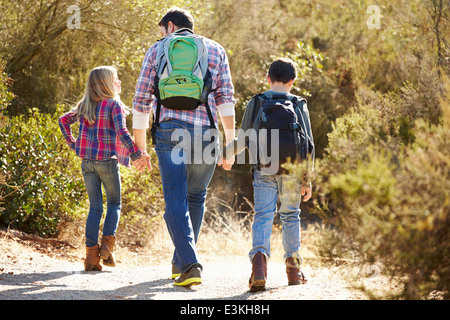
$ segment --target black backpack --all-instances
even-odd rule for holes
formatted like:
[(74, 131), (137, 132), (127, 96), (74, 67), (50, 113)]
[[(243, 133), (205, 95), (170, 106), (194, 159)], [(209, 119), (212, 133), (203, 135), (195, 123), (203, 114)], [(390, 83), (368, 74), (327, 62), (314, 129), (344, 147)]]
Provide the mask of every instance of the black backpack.
[[(268, 171), (269, 174), (279, 174), (286, 173), (286, 170), (280, 166), (285, 163), (290, 159), (291, 162), (298, 162), (305, 159), (313, 152), (314, 146), (312, 140), (307, 133), (301, 109), (306, 100), (302, 98), (298, 98), (294, 96), (291, 100), (284, 94), (273, 95), (271, 99), (263, 94), (260, 94), (255, 97), (260, 104), (260, 107), (256, 117), (254, 126), (258, 135), (258, 144), (257, 165), (261, 171)], [(278, 158), (274, 158), (272, 152), (276, 152), (276, 145), (272, 145), (273, 142), (278, 144)], [(275, 139), (277, 133), (279, 139)]]

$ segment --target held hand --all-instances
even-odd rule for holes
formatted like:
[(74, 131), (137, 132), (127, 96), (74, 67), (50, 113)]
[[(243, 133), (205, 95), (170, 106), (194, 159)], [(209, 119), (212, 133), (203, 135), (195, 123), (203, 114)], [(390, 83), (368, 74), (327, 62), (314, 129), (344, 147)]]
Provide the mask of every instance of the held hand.
[(234, 157), (232, 158), (224, 160), (222, 157), (218, 162), (218, 166), (222, 166), (223, 169), (227, 171), (230, 171), (235, 161), (235, 159)]
[(145, 151), (143, 152), (145, 160), (145, 164), (148, 170), (150, 171), (152, 170), (151, 161), (151, 156)]
[(140, 172), (144, 171), (147, 166), (148, 171), (152, 169), (151, 162), (151, 158), (149, 154), (145, 151), (142, 151), (143, 155), (137, 160), (131, 163), (133, 163), (133, 164), (139, 172)]
[(301, 186), (301, 194), (303, 198), (303, 202), (307, 202), (311, 197), (312, 195), (312, 191), (311, 187)]
[(140, 157), (140, 158), (135, 161), (132, 161), (133, 166), (140, 172), (144, 171), (146, 165), (145, 161), (145, 157), (143, 156)]

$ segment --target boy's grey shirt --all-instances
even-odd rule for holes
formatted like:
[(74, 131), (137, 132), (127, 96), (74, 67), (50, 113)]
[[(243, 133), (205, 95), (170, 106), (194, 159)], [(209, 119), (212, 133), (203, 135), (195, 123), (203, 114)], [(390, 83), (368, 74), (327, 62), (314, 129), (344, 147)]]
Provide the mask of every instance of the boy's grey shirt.
[[(257, 127), (255, 121), (262, 103), (258, 103), (257, 99), (262, 99), (254, 95), (247, 105), (244, 113), (240, 129), (234, 141), (228, 144), (223, 151), (224, 158), (228, 155), (238, 155), (248, 147), (249, 139), (248, 130)], [(309, 111), (308, 110), (306, 101), (304, 99), (295, 109), (297, 116), (303, 120), (304, 127), (303, 129), (310, 138), (313, 143), (314, 141), (310, 121)], [(263, 93), (263, 94), (270, 99), (275, 95), (285, 94), (290, 101), (295, 96), (290, 93), (283, 93), (270, 90)], [(311, 162), (309, 165), (310, 170), (313, 170), (314, 162), (314, 155), (315, 151), (313, 151)], [(256, 163), (256, 159), (251, 159), (252, 155), (250, 153), (250, 163)]]

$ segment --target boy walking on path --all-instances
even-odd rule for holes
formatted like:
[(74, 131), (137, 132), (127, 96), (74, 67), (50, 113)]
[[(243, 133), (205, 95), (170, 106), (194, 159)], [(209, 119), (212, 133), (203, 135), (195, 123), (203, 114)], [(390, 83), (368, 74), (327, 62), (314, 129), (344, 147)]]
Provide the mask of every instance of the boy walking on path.
[[(195, 35), (193, 31), (193, 19), (189, 12), (178, 8), (168, 10), (159, 23), (161, 34), (164, 38), (150, 47), (145, 55), (133, 102), (133, 125), (135, 140), (140, 150), (146, 151), (146, 130), (154, 116), (152, 132), (162, 180), (165, 203), (165, 211), (164, 218), (175, 249), (172, 262), (172, 278), (178, 286), (188, 286), (200, 284), (202, 267), (197, 254), (196, 245), (204, 214), (207, 188), (214, 173), (218, 154), (218, 139), (213, 129), (217, 129), (219, 115), (229, 143), (234, 137), (235, 115), (233, 95), (234, 91), (227, 56), (223, 47), (215, 41)], [(211, 152), (211, 143), (217, 145)]]
[[(281, 157), (291, 146), (291, 160), (302, 154), (301, 158), (311, 160), (308, 166), (312, 171), (314, 156), (313, 141), (308, 109), (305, 100), (291, 94), (290, 91), (297, 74), (293, 62), (289, 59), (279, 58), (272, 63), (269, 69), (268, 78), (270, 90), (252, 98), (246, 108), (238, 135), (234, 142), (227, 145), (223, 153), (224, 158), (218, 163), (233, 164), (234, 158), (226, 155), (239, 155), (245, 148), (249, 149), (250, 164), (254, 164), (252, 171), (254, 191), (254, 206), (255, 214), (252, 229), (252, 248), (249, 253), (249, 257), (252, 264), (252, 271), (249, 283), (250, 292), (265, 290), (265, 284), (267, 276), (267, 261), (270, 257), (270, 238), (279, 196), (281, 204), (279, 210), (282, 223), (282, 241), (289, 285), (296, 285), (307, 281), (300, 269), (302, 259), (299, 252), (301, 239), (300, 220), (300, 202), (302, 197), (305, 202), (311, 198), (311, 184), (304, 181), (299, 181), (294, 177), (284, 174), (278, 164), (282, 161)], [(271, 128), (274, 135), (274, 128), (278, 129), (279, 141), (261, 137), (263, 131), (259, 130), (263, 124), (268, 124), (274, 116), (276, 110), (280, 110), (285, 115), (292, 116), (287, 124), (280, 115), (276, 125)], [(265, 153), (267, 159), (267, 149), (270, 143), (272, 164), (271, 169), (263, 159)], [(296, 190), (288, 189), (287, 185), (300, 187), (301, 198)], [(286, 140), (293, 132), (299, 132), (294, 134), (296, 138), (290, 142)], [(258, 151), (254, 152), (255, 145)]]

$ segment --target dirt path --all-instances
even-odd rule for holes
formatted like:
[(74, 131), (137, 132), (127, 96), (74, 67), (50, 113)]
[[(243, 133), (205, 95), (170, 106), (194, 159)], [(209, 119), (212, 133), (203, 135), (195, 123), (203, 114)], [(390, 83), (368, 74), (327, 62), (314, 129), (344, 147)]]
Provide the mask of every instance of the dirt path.
[(0, 299), (35, 299), (52, 300), (56, 299), (83, 300), (95, 299), (180, 300), (207, 299), (229, 299), (238, 300), (271, 299), (361, 299), (362, 295), (354, 292), (347, 287), (345, 282), (339, 281), (331, 281), (322, 277), (313, 277), (314, 271), (306, 267), (305, 273), (309, 274), (310, 281), (307, 285), (297, 286), (287, 286), (284, 273), (284, 266), (279, 263), (272, 263), (269, 267), (269, 276), (266, 292), (255, 294), (249, 292), (247, 287), (249, 263), (240, 257), (226, 256), (222, 260), (208, 261), (204, 262), (203, 284), (189, 289), (175, 287), (169, 277), (170, 268), (168, 264), (154, 265), (146, 267), (128, 267), (104, 268), (104, 272), (85, 272), (80, 270), (80, 263), (57, 260), (47, 257), (38, 263), (31, 261), (27, 263), (2, 264), (3, 271), (0, 275)]
[[(285, 267), (281, 262), (269, 261), (267, 291), (259, 293), (250, 293), (247, 286), (250, 269), (250, 264), (247, 257), (234, 255), (214, 256), (207, 255), (202, 257), (204, 269), (202, 276), (203, 284), (189, 289), (174, 286), (170, 276), (170, 259), (153, 257), (153, 263), (120, 263), (114, 268), (104, 267), (102, 272), (84, 272), (82, 258), (69, 254), (62, 254), (53, 250), (45, 252), (26, 243), (10, 239), (0, 238), (0, 300), (89, 300), (93, 299), (104, 300), (192, 300), (205, 299), (234, 300), (359, 300), (368, 298), (361, 291), (354, 289), (348, 279), (338, 268), (313, 267), (306, 265), (302, 268), (309, 281), (307, 284), (296, 286), (287, 286)], [(362, 281), (368, 281), (377, 286), (386, 286), (386, 280), (381, 277), (369, 278), (365, 277)], [(136, 252), (130, 260), (140, 260), (140, 254)]]

